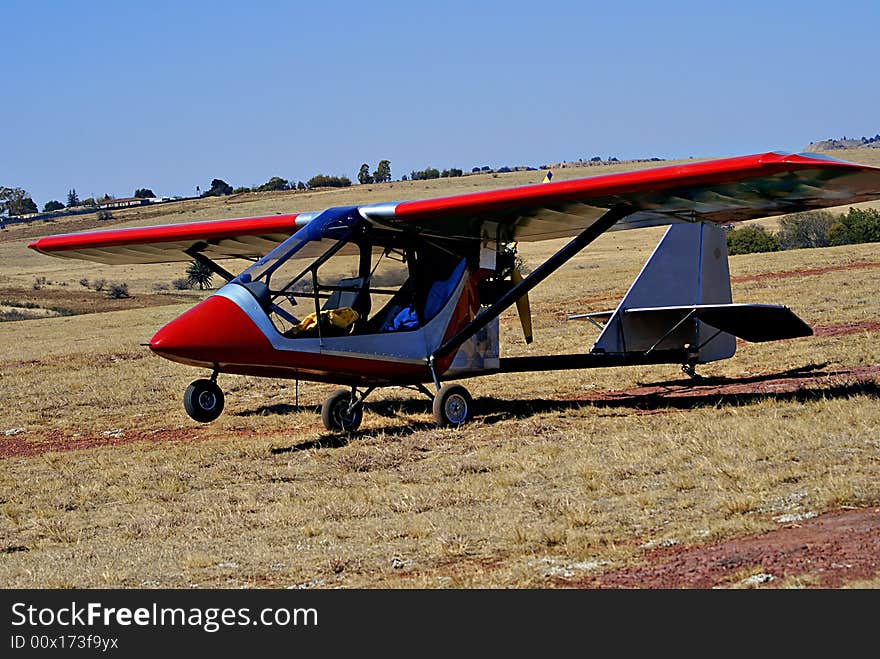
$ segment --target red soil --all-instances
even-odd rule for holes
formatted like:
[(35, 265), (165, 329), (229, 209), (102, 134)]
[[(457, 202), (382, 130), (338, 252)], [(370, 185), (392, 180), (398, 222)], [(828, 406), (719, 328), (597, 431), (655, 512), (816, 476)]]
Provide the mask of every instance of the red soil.
[(203, 430), (198, 428), (189, 429), (163, 429), (152, 431), (125, 431), (118, 437), (101, 435), (92, 435), (84, 437), (71, 437), (57, 430), (35, 438), (28, 433), (7, 437), (0, 437), (0, 459), (19, 457), (31, 457), (47, 453), (77, 450), (108, 446), (123, 445), (140, 441), (163, 442), (195, 441), (203, 438)]
[(731, 277), (731, 283), (742, 283), (784, 278), (826, 274), (830, 272), (880, 267), (880, 262), (858, 262), (848, 264), (790, 271), (785, 271), (766, 273), (755, 275), (748, 275)]
[(880, 508), (835, 511), (766, 533), (710, 545), (691, 547), (676, 546), (646, 551), (647, 565), (610, 571), (574, 583), (567, 581), (560, 584), (586, 588), (706, 588), (735, 585), (751, 574), (769, 575), (763, 585), (773, 587), (786, 578), (799, 577), (811, 587), (835, 588), (856, 581), (874, 578), (880, 573)]
[(813, 328), (814, 332), (814, 336), (825, 337), (831, 337), (842, 336), (866, 332), (880, 332), (880, 321), (862, 321), (838, 325), (816, 326)]

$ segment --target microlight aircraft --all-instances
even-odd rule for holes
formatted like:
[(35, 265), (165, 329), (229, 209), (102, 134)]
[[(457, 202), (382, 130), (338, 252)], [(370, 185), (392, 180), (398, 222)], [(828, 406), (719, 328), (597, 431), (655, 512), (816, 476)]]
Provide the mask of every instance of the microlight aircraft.
[[(473, 400), (459, 380), (480, 375), (649, 364), (676, 364), (693, 376), (695, 365), (733, 357), (737, 338), (757, 342), (812, 335), (812, 329), (784, 305), (732, 303), (725, 227), (743, 220), (880, 199), (880, 169), (809, 155), (772, 152), (425, 200), (329, 208), (316, 212), (85, 232), (44, 237), (28, 246), (44, 254), (111, 264), (138, 264), (197, 260), (225, 279), (227, 284), (158, 331), (148, 345), (155, 355), (210, 371), (210, 377), (194, 380), (184, 392), (184, 407), (193, 420), (209, 423), (221, 414), (225, 398), (217, 382), (220, 373), (297, 379), (345, 385), (324, 402), (321, 418), (329, 431), (355, 431), (361, 423), (365, 399), (378, 387), (408, 386), (432, 398), (436, 423), (457, 426), (473, 415)], [(499, 354), (499, 314), (516, 304), (527, 343), (533, 339), (527, 293), (608, 230), (670, 225), (615, 310), (569, 316), (599, 325), (601, 333), (590, 349), (552, 355), (508, 357)], [(517, 243), (571, 237), (568, 243), (524, 277), (517, 265)], [(253, 263), (237, 275), (224, 269), (223, 259), (248, 259)]]

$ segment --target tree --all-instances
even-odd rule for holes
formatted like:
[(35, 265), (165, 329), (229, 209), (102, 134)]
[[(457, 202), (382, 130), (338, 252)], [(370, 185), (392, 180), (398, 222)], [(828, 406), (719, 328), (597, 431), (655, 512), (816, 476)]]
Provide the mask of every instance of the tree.
[(389, 160), (383, 159), (378, 163), (377, 168), (373, 175), (373, 178), (376, 183), (389, 182), (391, 181), (391, 165)]
[(75, 189), (70, 189), (67, 195), (67, 207), (74, 207), (79, 205), (79, 199)]
[(302, 181), (298, 181), (296, 185), (296, 189), (299, 190), (306, 190), (307, 188), (306, 184)]
[(203, 197), (231, 195), (233, 191), (232, 186), (220, 179), (212, 179), (210, 189), (200, 195)]
[(363, 163), (359, 170), (358, 176), (358, 180), (360, 184), (368, 184), (374, 182), (374, 177), (370, 174), (369, 167), (368, 163)]
[(134, 195), (135, 198), (152, 198), (156, 196), (151, 189), (143, 188), (135, 190)]
[(778, 237), (781, 249), (786, 250), (790, 249), (824, 247), (831, 245), (829, 234), (831, 228), (835, 223), (835, 217), (827, 211), (814, 211), (810, 212), (793, 213), (780, 219)]
[(829, 231), (829, 239), (832, 245), (851, 244), (870, 242), (880, 242), (880, 210), (868, 208), (860, 209), (851, 207), (847, 214), (841, 215)]
[(278, 176), (273, 176), (265, 183), (257, 187), (257, 191), (263, 192), (268, 191), (290, 190), (290, 185), (288, 181)]
[(11, 188), (5, 187), (0, 187), (0, 212), (9, 215), (19, 215), (38, 212), (38, 208), (32, 199), (24, 189), (16, 187)]
[(55, 200), (50, 200), (44, 205), (43, 212), (51, 212), (64, 209), (64, 204), (59, 201)]
[(199, 260), (192, 260), (186, 269), (187, 281), (192, 287), (198, 285), (201, 290), (210, 289), (213, 275), (214, 274), (210, 268)]
[(346, 177), (330, 176), (319, 174), (308, 180), (308, 188), (325, 187), (347, 187), (351, 185), (351, 181)]

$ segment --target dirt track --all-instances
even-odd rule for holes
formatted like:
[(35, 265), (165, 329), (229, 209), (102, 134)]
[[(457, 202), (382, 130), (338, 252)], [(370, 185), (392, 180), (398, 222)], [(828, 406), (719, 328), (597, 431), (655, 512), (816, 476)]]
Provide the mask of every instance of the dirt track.
[(835, 511), (814, 518), (793, 522), (781, 529), (767, 533), (699, 547), (671, 547), (649, 550), (646, 554), (646, 566), (611, 571), (575, 583), (565, 582), (568, 586), (588, 588), (702, 588), (744, 586), (774, 587), (786, 579), (799, 579), (813, 587), (835, 588), (856, 581), (875, 577), (880, 571), (880, 508)]
[(820, 275), (831, 272), (844, 271), (856, 269), (875, 268), (880, 267), (880, 262), (859, 262), (818, 268), (801, 269), (788, 271), (771, 272), (754, 275), (747, 275), (731, 277), (731, 282), (733, 284), (779, 279), (793, 277), (798, 277)]

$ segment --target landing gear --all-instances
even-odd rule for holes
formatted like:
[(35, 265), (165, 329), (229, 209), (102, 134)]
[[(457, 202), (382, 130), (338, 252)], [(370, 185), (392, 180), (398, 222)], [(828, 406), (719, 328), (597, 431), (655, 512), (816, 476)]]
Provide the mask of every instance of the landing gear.
[(692, 380), (697, 381), (703, 380), (703, 376), (697, 373), (695, 369), (695, 364), (691, 363), (686, 363), (681, 366), (682, 372), (689, 376)]
[(363, 400), (366, 395), (358, 396), (355, 390), (350, 391), (340, 388), (323, 403), (321, 415), (324, 426), (327, 430), (335, 432), (354, 432), (359, 428), (363, 417)]
[(473, 402), (469, 393), (463, 386), (456, 384), (448, 384), (440, 388), (433, 400), (433, 414), (436, 423), (441, 426), (459, 426), (465, 422), (472, 413)]
[(193, 420), (203, 423), (207, 423), (216, 419), (222, 413), (224, 405), (224, 396), (222, 391), (213, 379), (199, 379), (191, 383), (187, 388), (184, 394), (184, 407), (187, 413)]

